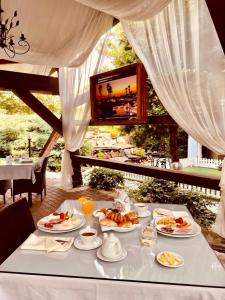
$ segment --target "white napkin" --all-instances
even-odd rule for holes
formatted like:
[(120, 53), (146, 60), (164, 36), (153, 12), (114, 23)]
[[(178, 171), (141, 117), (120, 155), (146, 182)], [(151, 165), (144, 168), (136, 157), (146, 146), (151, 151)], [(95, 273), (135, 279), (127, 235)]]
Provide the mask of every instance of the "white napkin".
[(40, 236), (40, 237), (34, 234), (31, 234), (24, 242), (21, 246), (20, 248), (23, 250), (35, 250), (51, 252), (55, 251), (64, 252), (69, 250), (72, 245), (74, 241), (74, 237), (59, 237), (53, 236), (55, 237), (49, 236)]
[(121, 212), (126, 213), (130, 211), (131, 209), (131, 202), (128, 195), (125, 191), (119, 191), (118, 194), (117, 198), (114, 201), (114, 207), (120, 211)]

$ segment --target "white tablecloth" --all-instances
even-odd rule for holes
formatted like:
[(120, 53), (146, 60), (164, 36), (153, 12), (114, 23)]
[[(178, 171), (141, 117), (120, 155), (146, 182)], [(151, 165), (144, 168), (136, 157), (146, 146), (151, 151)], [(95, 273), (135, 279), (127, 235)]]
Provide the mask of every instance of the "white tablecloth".
[(10, 165), (4, 164), (0, 164), (0, 180), (7, 180), (26, 179), (32, 179), (33, 184), (35, 181), (35, 175), (34, 171), (40, 167), (41, 165), (41, 160), (39, 160), (33, 163), (23, 164), (14, 164)]
[(69, 300), (176, 300), (182, 299), (183, 300), (225, 300), (225, 289), (196, 287), (173, 285), (147, 283), (133, 282), (124, 282), (120, 281), (88, 279), (72, 278), (46, 276), (30, 275), (8, 274), (0, 273), (0, 300), (63, 300), (61, 299)]

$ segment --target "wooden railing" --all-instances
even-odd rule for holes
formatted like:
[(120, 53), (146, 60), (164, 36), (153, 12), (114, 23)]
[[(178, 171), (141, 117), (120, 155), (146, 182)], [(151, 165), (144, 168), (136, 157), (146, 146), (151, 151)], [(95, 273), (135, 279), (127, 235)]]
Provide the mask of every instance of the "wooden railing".
[(181, 183), (217, 190), (220, 190), (219, 186), (220, 176), (212, 176), (200, 175), (182, 171), (178, 170), (164, 169), (156, 167), (147, 167), (140, 165), (129, 163), (117, 162), (109, 160), (93, 158), (94, 157), (81, 156), (71, 152), (71, 157), (73, 165), (74, 173), (73, 180), (74, 186), (80, 185), (82, 181), (81, 170), (81, 165), (87, 165), (103, 167), (126, 172), (134, 173), (142, 175), (176, 182)]

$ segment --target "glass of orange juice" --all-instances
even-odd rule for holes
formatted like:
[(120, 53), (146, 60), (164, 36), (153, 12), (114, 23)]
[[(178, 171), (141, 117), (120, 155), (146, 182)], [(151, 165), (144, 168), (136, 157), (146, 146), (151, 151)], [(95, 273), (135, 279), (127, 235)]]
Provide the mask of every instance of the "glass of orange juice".
[(87, 197), (85, 201), (82, 202), (82, 204), (81, 208), (84, 214), (88, 214), (86, 215), (92, 214), (92, 213), (94, 209), (94, 204), (93, 200), (89, 197)]
[(86, 217), (86, 221), (88, 222), (90, 221), (90, 217), (94, 209), (94, 200), (93, 202), (92, 198), (88, 197), (81, 197), (82, 198), (79, 198), (80, 203), (81, 201), (81, 209), (83, 213), (84, 213)]

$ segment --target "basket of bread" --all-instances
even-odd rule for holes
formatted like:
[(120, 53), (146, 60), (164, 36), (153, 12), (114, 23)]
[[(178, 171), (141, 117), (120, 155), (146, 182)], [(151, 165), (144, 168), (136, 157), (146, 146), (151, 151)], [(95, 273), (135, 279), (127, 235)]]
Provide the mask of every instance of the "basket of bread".
[(109, 208), (110, 209), (104, 208), (102, 208), (98, 210), (99, 215), (97, 214), (99, 218), (99, 222), (101, 226), (103, 231), (112, 230), (118, 231), (121, 232), (125, 232), (130, 231), (135, 229), (139, 223), (138, 215), (137, 212), (133, 211), (128, 212), (124, 214), (119, 212), (117, 209), (113, 209)]

